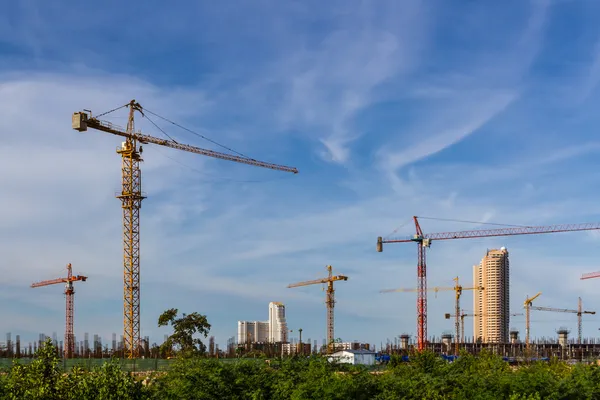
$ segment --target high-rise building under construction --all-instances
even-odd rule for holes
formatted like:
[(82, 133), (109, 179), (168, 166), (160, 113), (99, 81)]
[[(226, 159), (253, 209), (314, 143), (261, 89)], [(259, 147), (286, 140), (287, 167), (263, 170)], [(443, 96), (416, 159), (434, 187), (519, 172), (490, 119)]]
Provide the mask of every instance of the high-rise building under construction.
[(280, 302), (270, 302), (269, 307), (269, 330), (268, 341), (273, 343), (280, 342), (288, 342), (288, 329), (286, 320), (285, 315), (285, 305)]
[(473, 267), (473, 286), (484, 286), (484, 291), (474, 291), (474, 339), (486, 343), (509, 343), (509, 319), (510, 315), (509, 296), (509, 254), (505, 246), (498, 249), (488, 250), (479, 264)]

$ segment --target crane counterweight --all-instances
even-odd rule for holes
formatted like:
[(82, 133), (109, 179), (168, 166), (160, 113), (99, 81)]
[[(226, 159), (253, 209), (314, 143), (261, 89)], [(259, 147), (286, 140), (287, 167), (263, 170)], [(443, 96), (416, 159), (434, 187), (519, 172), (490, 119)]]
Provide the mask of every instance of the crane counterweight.
[(87, 114), (83, 112), (74, 112), (72, 118), (72, 128), (77, 131), (82, 132), (87, 131)]
[(376, 251), (378, 252), (382, 252), (383, 250), (382, 237), (378, 237), (377, 240), (377, 244)]

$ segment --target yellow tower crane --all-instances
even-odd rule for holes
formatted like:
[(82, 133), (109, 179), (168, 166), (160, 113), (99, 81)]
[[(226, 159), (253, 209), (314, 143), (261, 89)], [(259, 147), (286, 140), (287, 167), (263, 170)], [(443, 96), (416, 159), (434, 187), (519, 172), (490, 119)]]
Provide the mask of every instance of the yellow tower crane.
[(328, 273), (328, 277), (319, 279), (294, 283), (287, 286), (289, 288), (318, 284), (327, 284), (326, 294), (327, 322), (327, 352), (335, 351), (334, 334), (334, 307), (335, 303), (334, 292), (334, 281), (347, 281), (348, 277), (344, 275), (333, 275), (331, 264), (326, 267)]
[(524, 307), (526, 310), (526, 346), (527, 352), (529, 348), (530, 328), (530, 310), (532, 306), (532, 302), (542, 294), (542, 292), (538, 292), (536, 295), (531, 298), (527, 297), (525, 301), (524, 302)]
[(533, 310), (555, 312), (572, 313), (577, 314), (578, 318), (578, 343), (581, 343), (582, 337), (582, 314), (589, 314), (593, 315), (597, 312), (593, 311), (586, 311), (582, 310), (582, 303), (580, 297), (578, 303), (578, 310), (568, 309), (563, 309), (550, 307), (534, 306), (529, 307)]
[[(135, 110), (147, 119), (146, 112), (159, 116), (143, 107), (137, 102), (132, 99), (130, 102), (109, 112), (128, 107), (129, 111), (127, 126), (125, 130), (97, 118), (108, 113), (93, 117), (90, 110), (74, 113), (72, 117), (72, 128), (80, 132), (85, 132), (89, 128), (101, 131), (125, 138), (117, 152), (122, 158), (122, 192), (117, 198), (121, 199), (123, 214), (124, 277), (124, 347), (128, 358), (135, 358), (139, 355), (140, 339), (140, 215), (141, 202), (145, 197), (142, 192), (140, 162), (142, 162), (142, 144), (154, 144), (206, 156), (270, 169), (280, 171), (298, 173), (296, 168), (279, 165), (256, 160), (242, 155), (238, 156), (214, 151), (179, 143), (174, 140), (161, 139), (134, 131), (134, 116)], [(177, 125), (173, 122), (158, 116), (172, 124)]]
[[(435, 287), (426, 290), (429, 291), (433, 291), (437, 293), (439, 291), (455, 291), (455, 355), (458, 355), (459, 351), (460, 341), (460, 319), (461, 315), (460, 310), (460, 299), (463, 290), (484, 290), (483, 286), (468, 287), (464, 287), (459, 284), (459, 278), (458, 276), (452, 279), (456, 282), (454, 287)], [(381, 290), (380, 293), (401, 292), (418, 292), (420, 289), (400, 288), (398, 289), (391, 289)]]

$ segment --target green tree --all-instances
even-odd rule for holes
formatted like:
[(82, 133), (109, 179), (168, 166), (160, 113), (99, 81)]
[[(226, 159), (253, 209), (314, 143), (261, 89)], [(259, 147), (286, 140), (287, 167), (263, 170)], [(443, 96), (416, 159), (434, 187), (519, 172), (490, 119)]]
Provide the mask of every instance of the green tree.
[[(94, 368), (93, 374), (88, 374), (90, 382), (88, 396), (84, 399), (105, 400), (135, 400), (148, 398), (147, 393), (150, 391), (145, 390), (140, 381), (137, 381), (132, 374), (122, 371), (118, 361), (114, 360), (103, 363), (102, 366)], [(80, 400), (84, 397), (79, 397)]]
[(27, 399), (60, 399), (59, 388), (59, 382), (61, 375), (57, 350), (52, 343), (52, 339), (48, 338), (36, 352), (34, 360), (28, 365), (22, 365), (17, 362), (12, 366), (7, 382), (7, 389), (8, 393), (5, 398), (26, 400)]
[(15, 361), (6, 378), (0, 379), (0, 398), (5, 399), (34, 400), (133, 400), (148, 398), (151, 393), (151, 389), (146, 389), (130, 374), (122, 371), (117, 361), (106, 362), (100, 367), (96, 367), (90, 372), (76, 366), (68, 373), (61, 371), (57, 348), (52, 344), (52, 340), (48, 339), (38, 350), (33, 361), (25, 365)]
[(168, 337), (166, 342), (161, 347), (168, 349), (176, 348), (185, 356), (204, 354), (206, 351), (206, 347), (202, 340), (193, 335), (200, 334), (206, 338), (211, 327), (206, 316), (196, 312), (186, 315), (184, 312), (181, 317), (177, 318), (178, 309), (174, 308), (162, 312), (158, 320), (158, 327), (171, 325), (174, 332)]
[(163, 400), (190, 399), (216, 399), (214, 400), (241, 398), (236, 396), (236, 387), (239, 377), (234, 374), (231, 365), (212, 359), (202, 359), (195, 357), (178, 358), (171, 366), (167, 374), (157, 379), (155, 390), (155, 398)]

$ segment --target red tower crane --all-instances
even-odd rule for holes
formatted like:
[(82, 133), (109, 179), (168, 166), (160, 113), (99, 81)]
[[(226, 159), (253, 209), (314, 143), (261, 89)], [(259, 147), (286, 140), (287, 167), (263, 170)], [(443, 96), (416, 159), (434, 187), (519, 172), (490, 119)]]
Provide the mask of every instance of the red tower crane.
[(72, 358), (75, 348), (73, 329), (74, 301), (74, 289), (73, 282), (78, 281), (86, 281), (88, 277), (80, 275), (73, 276), (70, 262), (67, 266), (67, 277), (48, 280), (34, 283), (30, 286), (33, 288), (61, 283), (66, 283), (64, 295), (66, 295), (66, 323), (65, 334), (64, 357), (67, 358)]
[(423, 233), (419, 224), (418, 217), (413, 217), (417, 233), (410, 238), (384, 239), (378, 236), (377, 243), (377, 252), (383, 252), (383, 244), (394, 243), (407, 243), (412, 242), (417, 244), (417, 287), (418, 291), (417, 300), (417, 338), (418, 350), (424, 350), (427, 336), (427, 293), (426, 270), (426, 248), (431, 246), (431, 240), (442, 240), (476, 238), (536, 234), (564, 232), (594, 230), (600, 229), (600, 223), (568, 224), (545, 226), (532, 226), (508, 227), (496, 229), (474, 230), (447, 232), (427, 234)]

